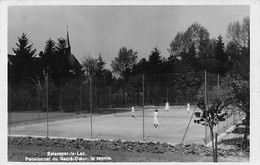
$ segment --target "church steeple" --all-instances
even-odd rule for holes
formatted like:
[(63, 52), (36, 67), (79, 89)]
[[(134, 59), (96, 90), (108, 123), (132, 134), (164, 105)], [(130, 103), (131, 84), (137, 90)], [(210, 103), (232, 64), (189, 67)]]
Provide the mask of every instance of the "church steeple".
[(67, 26), (67, 33), (66, 46), (67, 52), (69, 56), (71, 53), (71, 48), (69, 38), (68, 25)]

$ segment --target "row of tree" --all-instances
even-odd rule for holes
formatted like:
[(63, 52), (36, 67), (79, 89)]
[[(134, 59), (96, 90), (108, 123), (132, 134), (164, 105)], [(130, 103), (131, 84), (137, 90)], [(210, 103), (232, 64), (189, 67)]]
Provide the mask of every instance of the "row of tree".
[[(43, 70), (51, 74), (51, 78), (57, 83), (62, 79), (82, 78), (84, 74), (83, 68), (90, 74), (97, 78), (99, 85), (109, 85), (113, 81), (117, 81), (117, 79), (112, 77), (112, 72), (120, 75), (119, 79), (122, 85), (129, 83), (129, 78), (141, 73), (146, 74), (186, 73), (191, 72), (198, 72), (206, 70), (209, 72), (224, 75), (232, 68), (239, 69), (240, 72), (244, 72), (243, 76), (249, 81), (249, 75), (247, 72), (249, 69), (249, 54), (250, 46), (249, 19), (247, 16), (241, 26), (238, 22), (232, 23), (228, 26), (227, 35), (229, 41), (225, 47), (222, 36), (219, 36), (218, 39), (209, 39), (209, 33), (206, 28), (197, 23), (193, 23), (185, 32), (178, 32), (173, 41), (171, 41), (169, 51), (170, 55), (167, 59), (161, 55), (160, 51), (156, 46), (151, 52), (148, 59), (143, 58), (137, 63), (138, 53), (132, 49), (125, 47), (120, 48), (117, 57), (111, 62), (112, 71), (105, 69), (105, 62), (100, 54), (97, 59), (90, 57), (85, 58), (82, 62), (81, 67), (72, 64), (73, 58), (70, 53), (70, 49), (63, 38), (59, 38), (57, 43), (50, 38), (46, 43), (45, 49), (39, 53), (39, 58), (36, 58), (36, 49), (33, 49), (33, 45), (28, 43), (28, 39), (25, 33), (18, 39), (17, 48), (13, 48), (14, 53), (16, 58), (12, 60), (12, 65), (9, 65), (9, 82), (19, 83), (21, 81), (29, 81), (38, 77), (43, 78)], [(151, 82), (154, 82), (151, 78)]]

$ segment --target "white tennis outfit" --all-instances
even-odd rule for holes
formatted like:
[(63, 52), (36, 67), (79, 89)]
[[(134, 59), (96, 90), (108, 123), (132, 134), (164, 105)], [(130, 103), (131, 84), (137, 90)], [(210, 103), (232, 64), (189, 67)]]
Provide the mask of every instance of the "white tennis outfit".
[(154, 118), (154, 124), (158, 124), (159, 126), (158, 116), (158, 112), (154, 112), (153, 114)]
[(190, 104), (188, 102), (187, 107), (187, 111), (189, 114), (190, 108)]
[(169, 103), (167, 102), (166, 101), (165, 110), (169, 110)]
[(135, 114), (135, 110), (133, 106), (132, 108), (132, 116), (136, 115)]

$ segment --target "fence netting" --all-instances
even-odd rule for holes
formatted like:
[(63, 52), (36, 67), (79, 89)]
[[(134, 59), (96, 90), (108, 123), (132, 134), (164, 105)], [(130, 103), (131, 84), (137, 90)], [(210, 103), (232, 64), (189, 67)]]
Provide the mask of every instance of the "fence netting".
[[(112, 115), (115, 117), (131, 117), (131, 111), (133, 106), (135, 109), (135, 117), (153, 117), (153, 113), (155, 109), (159, 110), (160, 117), (171, 118), (190, 118), (192, 113), (187, 113), (187, 104), (191, 105), (189, 111), (193, 111), (199, 98), (205, 98), (205, 93), (207, 93), (206, 98), (207, 103), (211, 104), (214, 99), (219, 96), (220, 85), (222, 77), (216, 74), (205, 72), (189, 72), (185, 73), (163, 74), (150, 74), (145, 75), (141, 74), (128, 77), (123, 83), (119, 81), (111, 83), (107, 85), (100, 85), (93, 76), (91, 84), (88, 77), (84, 80), (80, 79), (66, 79), (60, 80), (60, 84), (55, 83), (51, 78), (47, 81), (43, 79), (35, 81), (19, 83), (20, 84), (8, 84), (8, 117), (9, 128), (15, 125), (33, 123), (37, 123), (46, 122), (46, 117), (50, 121), (61, 120), (79, 117), (82, 113), (89, 118), (89, 114), (96, 116), (105, 115)], [(46, 98), (48, 94), (48, 101)]]

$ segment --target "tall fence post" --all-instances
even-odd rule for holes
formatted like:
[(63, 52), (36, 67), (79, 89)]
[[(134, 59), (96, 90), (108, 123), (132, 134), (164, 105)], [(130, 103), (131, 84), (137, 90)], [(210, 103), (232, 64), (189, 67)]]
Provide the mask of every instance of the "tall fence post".
[(92, 138), (92, 80), (91, 75), (89, 75), (90, 87), (90, 113), (91, 117), (90, 115), (91, 121), (91, 140)]
[(110, 99), (111, 99), (110, 96), (111, 98), (110, 91), (110, 87), (108, 87), (108, 109), (110, 110), (111, 106)]
[(145, 124), (144, 121), (145, 123), (144, 116), (144, 74), (142, 74), (142, 84), (143, 98), (143, 142), (145, 139), (145, 131), (144, 126), (145, 128)]
[(167, 103), (168, 101), (168, 85), (167, 87)]
[(80, 105), (79, 110), (82, 111), (82, 82), (80, 85), (80, 92), (79, 97)]
[(218, 133), (215, 133), (215, 137), (214, 144), (215, 147), (214, 148), (215, 152), (214, 150), (214, 162), (217, 162), (218, 161), (217, 156), (218, 158), (218, 154), (217, 141)]
[(187, 88), (186, 91), (187, 89), (186, 94), (187, 94), (186, 103), (189, 103), (188, 92), (188, 86)]
[(48, 114), (49, 115), (48, 113), (49, 109), (48, 100), (48, 71), (45, 76), (46, 90), (46, 106), (47, 120), (47, 139), (49, 136), (49, 122), (48, 124), (49, 120), (48, 122), (49, 118)]
[(218, 75), (218, 99), (220, 96), (220, 87), (219, 80), (220, 82), (219, 77), (219, 73)]
[(130, 91), (131, 89), (130, 100), (131, 108), (134, 104), (133, 103), (133, 94), (132, 89), (131, 87)]
[(98, 101), (97, 88), (95, 85), (95, 112), (97, 116)]
[(63, 112), (64, 114), (63, 107), (63, 91), (62, 84), (60, 88), (61, 88), (60, 99), (61, 97), (61, 104), (60, 102), (61, 105), (60, 106), (62, 114), (62, 120), (63, 118)]
[(11, 107), (11, 93), (12, 93), (11, 89), (11, 85), (9, 85), (8, 98), (8, 132), (10, 135), (11, 131), (12, 120)]
[(147, 100), (147, 102), (148, 100), (147, 105), (150, 105), (149, 99), (150, 93), (149, 86), (148, 89)]
[(39, 87), (37, 84), (37, 104), (38, 108), (37, 106), (38, 110), (38, 121), (40, 124), (40, 96)]
[(233, 126), (235, 123), (235, 115), (236, 114), (232, 113), (233, 122)]
[[(205, 105), (207, 110), (207, 73), (205, 69), (205, 83), (204, 81), (205, 87), (205, 93), (204, 91), (205, 99), (204, 97), (205, 100)], [(207, 127), (205, 123), (205, 145), (207, 142)]]
[[(218, 91), (217, 96), (218, 94), (218, 100), (220, 97), (220, 90), (219, 77), (219, 73), (218, 75), (218, 83), (217, 81), (218, 85)], [(219, 121), (217, 125), (218, 125), (218, 134), (219, 132)]]

